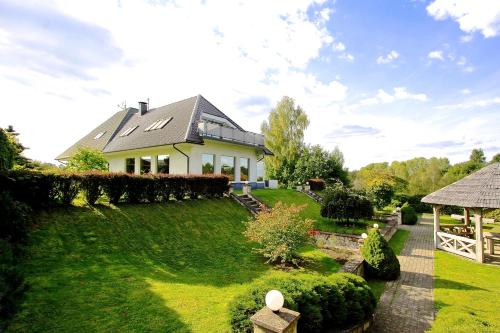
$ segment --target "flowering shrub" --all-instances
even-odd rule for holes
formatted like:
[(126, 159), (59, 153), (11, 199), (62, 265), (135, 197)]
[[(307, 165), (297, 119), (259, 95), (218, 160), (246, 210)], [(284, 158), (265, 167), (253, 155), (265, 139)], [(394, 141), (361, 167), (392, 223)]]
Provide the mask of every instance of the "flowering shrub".
[(258, 251), (268, 258), (268, 262), (275, 263), (275, 262), (297, 264), (297, 252), (298, 248), (308, 243), (310, 240), (309, 230), (313, 227), (313, 220), (300, 218), (299, 213), (303, 210), (304, 206), (300, 206), (292, 205), (288, 206), (278, 202), (272, 209), (261, 211), (254, 219), (249, 221), (245, 233), (247, 238), (260, 244)]

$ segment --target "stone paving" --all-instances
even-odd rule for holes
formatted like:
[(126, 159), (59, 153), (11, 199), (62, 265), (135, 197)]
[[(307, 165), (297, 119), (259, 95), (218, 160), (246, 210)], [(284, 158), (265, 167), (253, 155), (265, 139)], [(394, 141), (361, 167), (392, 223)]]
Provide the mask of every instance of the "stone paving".
[(401, 269), (401, 275), (398, 280), (387, 283), (376, 312), (374, 326), (372, 332), (385, 333), (413, 333), (424, 332), (430, 328), (435, 314), (433, 298), (433, 280), (434, 262), (433, 231), (432, 222), (428, 220), (421, 220), (419, 224), (414, 226), (401, 226), (400, 228), (410, 230), (411, 233), (399, 258)]

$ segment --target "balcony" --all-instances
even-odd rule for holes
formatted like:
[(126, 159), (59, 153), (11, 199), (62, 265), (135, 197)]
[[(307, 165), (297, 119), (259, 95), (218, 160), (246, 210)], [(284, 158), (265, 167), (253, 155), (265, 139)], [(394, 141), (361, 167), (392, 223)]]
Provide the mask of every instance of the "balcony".
[(226, 141), (234, 142), (248, 145), (264, 147), (264, 137), (263, 135), (251, 132), (242, 131), (228, 127), (215, 123), (202, 121), (198, 125), (199, 130), (199, 134), (203, 137), (209, 138), (213, 138)]

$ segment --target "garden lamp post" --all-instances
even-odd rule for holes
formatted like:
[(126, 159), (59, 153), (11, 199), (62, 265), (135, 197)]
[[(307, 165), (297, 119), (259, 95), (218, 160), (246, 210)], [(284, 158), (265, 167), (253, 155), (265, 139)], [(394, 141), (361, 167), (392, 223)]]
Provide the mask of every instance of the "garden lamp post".
[(300, 316), (300, 313), (283, 307), (284, 303), (284, 298), (281, 292), (275, 290), (271, 290), (266, 294), (265, 299), (266, 306), (265, 306), (250, 318), (253, 324), (253, 329), (254, 333), (297, 333), (297, 323)]

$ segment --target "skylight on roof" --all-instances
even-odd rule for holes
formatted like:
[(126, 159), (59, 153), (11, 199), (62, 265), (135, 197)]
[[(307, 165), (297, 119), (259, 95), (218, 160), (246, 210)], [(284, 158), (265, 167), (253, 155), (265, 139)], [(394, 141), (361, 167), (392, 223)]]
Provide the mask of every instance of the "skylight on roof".
[(135, 126), (131, 127), (126, 130), (121, 134), (120, 133), (120, 137), (124, 137), (127, 136), (133, 132), (138, 126)]
[(161, 129), (167, 125), (173, 118), (171, 117), (167, 119), (161, 119), (154, 122), (143, 131), (151, 131), (159, 129)]
[(96, 140), (102, 137), (106, 132), (107, 131), (105, 131), (98, 133), (94, 138), (94, 140)]

